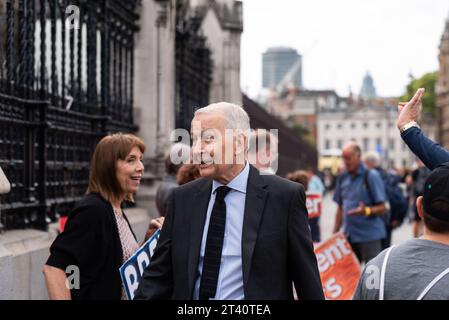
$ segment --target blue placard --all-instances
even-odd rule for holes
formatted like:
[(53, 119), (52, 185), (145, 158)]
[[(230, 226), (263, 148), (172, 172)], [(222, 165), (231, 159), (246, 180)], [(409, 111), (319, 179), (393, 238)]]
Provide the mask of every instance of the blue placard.
[(155, 248), (160, 235), (160, 230), (157, 230), (153, 236), (140, 248), (121, 266), (119, 270), (123, 285), (127, 296), (129, 300), (133, 300), (134, 296), (134, 293), (137, 288), (144, 271), (148, 266), (150, 262), (150, 259), (153, 254)]

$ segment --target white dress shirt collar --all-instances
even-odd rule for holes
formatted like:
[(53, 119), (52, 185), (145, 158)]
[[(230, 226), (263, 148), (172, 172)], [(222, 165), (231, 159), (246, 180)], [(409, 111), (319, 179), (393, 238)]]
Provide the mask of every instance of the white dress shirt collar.
[[(228, 187), (236, 191), (246, 194), (249, 174), (250, 166), (248, 162), (246, 162), (245, 168), (230, 182), (226, 185)], [(212, 193), (215, 193), (216, 189), (222, 186), (224, 186), (225, 185), (215, 180), (213, 180), (212, 189)]]

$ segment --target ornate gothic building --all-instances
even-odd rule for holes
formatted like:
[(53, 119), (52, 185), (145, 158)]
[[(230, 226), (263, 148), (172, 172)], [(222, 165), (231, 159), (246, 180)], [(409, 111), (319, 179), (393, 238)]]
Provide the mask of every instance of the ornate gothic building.
[(439, 59), (440, 65), (437, 86), (437, 100), (439, 136), (439, 142), (448, 149), (449, 145), (449, 17), (446, 22), (445, 29), (443, 35), (441, 39)]

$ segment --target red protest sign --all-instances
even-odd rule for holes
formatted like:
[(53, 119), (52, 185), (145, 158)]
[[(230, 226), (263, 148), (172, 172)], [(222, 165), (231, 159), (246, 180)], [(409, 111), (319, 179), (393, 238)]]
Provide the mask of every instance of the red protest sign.
[(318, 193), (314, 193), (308, 192), (306, 194), (306, 206), (308, 211), (308, 215), (309, 219), (317, 218), (320, 217), (321, 213), (322, 196)]
[(360, 265), (348, 242), (343, 234), (339, 233), (328, 240), (318, 245), (315, 249), (315, 255), (316, 255), (324, 293), (327, 300), (348, 300), (352, 299), (354, 293), (361, 273)]
[(65, 217), (60, 217), (59, 220), (59, 232), (62, 233), (64, 231), (65, 227), (68, 217), (67, 216)]

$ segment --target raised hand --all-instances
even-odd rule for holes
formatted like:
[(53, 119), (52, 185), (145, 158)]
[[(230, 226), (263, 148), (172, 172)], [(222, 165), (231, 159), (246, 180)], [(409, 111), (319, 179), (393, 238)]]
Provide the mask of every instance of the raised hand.
[(420, 88), (415, 94), (413, 98), (407, 103), (399, 103), (398, 108), (399, 115), (397, 121), (397, 126), (399, 129), (409, 123), (413, 121), (417, 121), (421, 113), (422, 107), (422, 99), (425, 93), (425, 88)]

